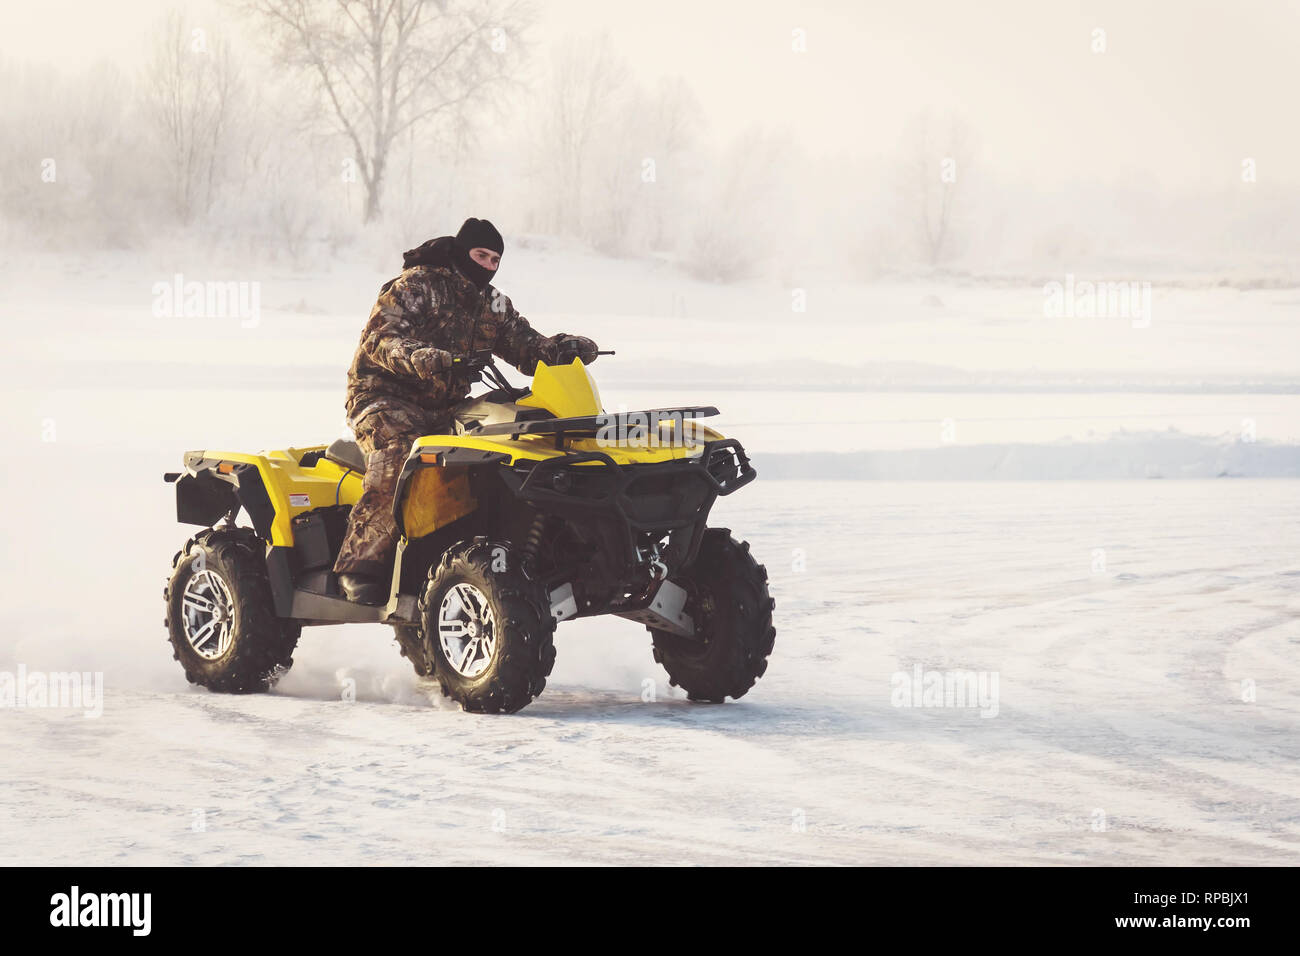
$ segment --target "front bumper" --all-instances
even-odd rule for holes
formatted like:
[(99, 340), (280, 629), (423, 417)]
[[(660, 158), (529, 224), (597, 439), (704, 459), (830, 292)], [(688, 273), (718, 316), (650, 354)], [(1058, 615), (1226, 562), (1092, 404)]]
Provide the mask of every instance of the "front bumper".
[(647, 537), (656, 541), (668, 535), (671, 541), (663, 556), (672, 567), (683, 567), (695, 559), (710, 511), (716, 497), (729, 495), (753, 480), (757, 474), (739, 441), (732, 439), (720, 439), (704, 443), (700, 455), (658, 463), (620, 465), (604, 452), (580, 452), (546, 460), (520, 462), (501, 473), (508, 489), (518, 498), (542, 513), (553, 514), (579, 524), (597, 521), (609, 526), (623, 561), (634, 565), (642, 559), (636, 542)]

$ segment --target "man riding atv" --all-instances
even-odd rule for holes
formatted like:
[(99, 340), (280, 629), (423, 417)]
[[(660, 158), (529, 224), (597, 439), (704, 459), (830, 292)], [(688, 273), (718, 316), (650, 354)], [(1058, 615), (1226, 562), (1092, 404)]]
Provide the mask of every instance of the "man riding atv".
[(432, 239), (404, 254), (403, 273), (382, 286), (349, 370), (346, 406), (349, 423), (366, 458), (363, 495), (350, 512), (346, 535), (334, 567), (341, 589), (351, 602), (379, 605), (388, 599), (394, 557), (400, 535), (393, 516), (393, 501), (400, 470), (417, 437), (450, 431), (452, 407), (467, 396), (476, 374), (466, 362), (475, 353), (486, 349), (530, 376), (539, 360), (553, 366), (580, 359), (586, 365), (597, 358), (597, 345), (588, 338), (563, 333), (542, 337), (491, 283), (504, 250), (503, 238), (491, 222), (469, 217), (456, 235)]
[[(713, 405), (671, 406), (607, 414), (587, 365), (598, 354), (594, 342), (577, 336), (542, 337), (489, 284), (504, 244), (492, 225), (471, 218), (456, 236), (433, 240), (406, 254), (405, 271), (383, 287), (350, 369), (347, 409), (358, 439), (250, 452), (209, 447), (184, 452), (182, 470), (163, 474), (175, 487), (176, 519), (202, 527), (175, 555), (163, 595), (169, 642), (189, 681), (223, 693), (267, 692), (289, 668), (304, 627), (348, 623), (387, 624), (419, 677), (436, 679), (443, 694), (475, 713), (515, 713), (542, 693), (556, 658), (554, 635), (560, 622), (611, 615), (642, 625), (650, 634), (654, 659), (691, 700), (719, 702), (743, 696), (765, 672), (776, 636), (766, 570), (728, 528), (708, 525), (714, 502), (746, 486), (758, 476), (741, 443), (700, 420), (720, 414)], [(516, 387), (500, 374), (494, 354), (531, 376), (529, 387)], [(489, 390), (459, 402), (479, 382)]]

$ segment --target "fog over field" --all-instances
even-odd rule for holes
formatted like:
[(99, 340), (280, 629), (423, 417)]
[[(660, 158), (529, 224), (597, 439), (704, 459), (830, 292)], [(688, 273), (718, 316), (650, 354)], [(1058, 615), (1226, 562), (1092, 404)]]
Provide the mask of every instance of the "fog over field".
[[(1261, 2), (1239, 12), (1205, 0), (1074, 5), (1005, 0), (986, 8), (937, 0), (908, 4), (656, 3), (652, 16), (589, 0), (535, 4), (482, 0), (419, 6), (423, 18), (404, 36), (410, 51), (377, 76), (356, 62), (374, 39), (323, 4), (307, 3), (295, 21), (288, 0), (204, 3), (128, 0), (109, 6), (54, 0), (0, 11), (4, 238), (17, 247), (59, 251), (144, 248), (204, 279), (241, 268), (248, 280), (265, 279), (270, 263), (320, 267), (338, 260), (392, 268), (394, 254), (477, 213), (497, 222), (518, 249), (525, 234), (568, 235), (606, 255), (660, 260), (707, 279), (769, 278), (790, 287), (932, 270), (1022, 277), (1037, 286), (1052, 279), (1167, 281), (1189, 275), (1242, 281), (1293, 279), (1300, 245), (1300, 133), (1288, 116), (1300, 11), (1290, 2)], [(387, 81), (397, 93), (375, 107), (374, 84)]]
[[(399, 270), (400, 253), (476, 214), (494, 220), (508, 239), (498, 284), (543, 331), (586, 332), (620, 354), (599, 369), (627, 402), (655, 392), (743, 390), (720, 405), (778, 451), (899, 449), (943, 443), (1016, 444), (1174, 430), (1199, 440), (1294, 444), (1300, 290), (1300, 130), (1287, 121), (1300, 10), (1279, 1), (1232, 12), (1209, 2), (1096, 3), (1084, 8), (1007, 0), (987, 9), (936, 0), (906, 5), (660, 2), (649, 18), (594, 1), (399, 3), (414, 25), (369, 33), (329, 3), (125, 1), (108, 8), (67, 0), (0, 11), (2, 318), (11, 338), (9, 384), (194, 387), (204, 383), (335, 390), (379, 284)], [(406, 52), (375, 73), (362, 55), (401, 41)], [(315, 394), (293, 414), (312, 417), (328, 398)]]

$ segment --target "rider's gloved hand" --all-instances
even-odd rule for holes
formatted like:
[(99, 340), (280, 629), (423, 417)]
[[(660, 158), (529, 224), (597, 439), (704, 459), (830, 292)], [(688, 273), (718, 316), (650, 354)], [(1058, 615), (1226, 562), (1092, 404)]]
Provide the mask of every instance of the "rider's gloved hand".
[(409, 358), (412, 366), (420, 377), (426, 379), (431, 379), (452, 367), (453, 358), (450, 352), (433, 347), (422, 347), (411, 352)]
[(555, 360), (554, 364), (570, 364), (574, 358), (579, 358), (584, 364), (589, 364), (597, 358), (598, 345), (592, 340), (582, 336), (559, 333), (551, 338), (553, 354)]
[(479, 354), (467, 354), (463, 355), (451, 355), (450, 360), (451, 377), (454, 381), (471, 384), (481, 371), (485, 364)]

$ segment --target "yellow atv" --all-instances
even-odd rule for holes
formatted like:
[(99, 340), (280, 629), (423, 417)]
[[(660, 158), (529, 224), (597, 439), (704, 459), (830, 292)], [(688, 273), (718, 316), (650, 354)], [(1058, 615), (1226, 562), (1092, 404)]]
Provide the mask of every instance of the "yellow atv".
[[(302, 626), (362, 622), (389, 623), (419, 675), (438, 679), (443, 693), (473, 712), (516, 712), (541, 693), (555, 660), (553, 634), (558, 621), (610, 613), (645, 624), (652, 636), (654, 657), (692, 700), (719, 702), (744, 695), (765, 671), (775, 635), (766, 571), (727, 530), (705, 525), (713, 502), (752, 481), (756, 474), (742, 446), (699, 421), (718, 412), (710, 406), (606, 414), (585, 365), (537, 365), (531, 390), (513, 388), (484, 352), (469, 359), (470, 373), (493, 388), (457, 406), (454, 433), (416, 439), (399, 478), (394, 511), (401, 536), (386, 606), (367, 606), (346, 601), (331, 570), (343, 538), (350, 508), (361, 496), (365, 458), (350, 441), (254, 454), (209, 450), (186, 452), (183, 471), (164, 476), (176, 484), (178, 521), (205, 526), (176, 556), (165, 593), (170, 643), (189, 680), (220, 692), (266, 691), (289, 668)], [(235, 526), (241, 509), (253, 527)]]

